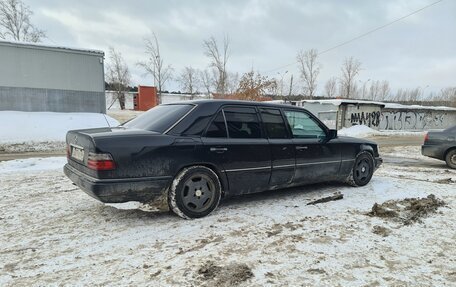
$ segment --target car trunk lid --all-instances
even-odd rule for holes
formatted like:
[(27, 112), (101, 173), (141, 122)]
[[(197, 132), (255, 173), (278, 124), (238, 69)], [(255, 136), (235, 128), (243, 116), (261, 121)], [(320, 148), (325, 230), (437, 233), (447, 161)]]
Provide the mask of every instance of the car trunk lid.
[(93, 136), (95, 135), (112, 133), (114, 128), (95, 128), (97, 129), (73, 130), (68, 132), (66, 136), (67, 150), (67, 156), (69, 165), (82, 172), (92, 176), (96, 177), (97, 171), (93, 167), (99, 165), (93, 161), (94, 155), (96, 155), (96, 147), (95, 142)]

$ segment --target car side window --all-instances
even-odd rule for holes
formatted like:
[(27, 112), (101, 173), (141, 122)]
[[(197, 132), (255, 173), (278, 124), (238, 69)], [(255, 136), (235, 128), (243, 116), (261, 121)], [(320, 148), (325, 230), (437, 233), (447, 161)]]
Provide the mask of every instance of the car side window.
[(310, 117), (307, 113), (298, 111), (292, 111), (288, 110), (290, 111), (285, 111), (285, 115), (289, 124), (291, 128), (292, 132), (294, 138), (309, 138), (322, 139), (326, 137), (326, 133), (318, 124), (315, 120)]
[(214, 119), (208, 128), (208, 129), (206, 133), (206, 137), (217, 138), (227, 138), (227, 133), (225, 121), (222, 110), (220, 111)]
[(261, 138), (261, 131), (259, 119), (255, 109), (247, 107), (227, 107), (223, 109), (225, 116), (228, 128), (228, 134), (229, 138)]
[(263, 124), (269, 139), (283, 139), (288, 138), (288, 134), (286, 126), (282, 116), (279, 109), (270, 109), (262, 108), (260, 111)]

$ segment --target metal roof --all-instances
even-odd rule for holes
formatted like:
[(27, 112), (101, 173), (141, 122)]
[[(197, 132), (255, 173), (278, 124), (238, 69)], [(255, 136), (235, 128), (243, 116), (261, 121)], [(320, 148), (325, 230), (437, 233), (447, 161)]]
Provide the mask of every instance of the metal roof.
[(4, 40), (0, 41), (0, 46), (6, 46), (22, 48), (36, 49), (56, 51), (69, 53), (86, 54), (98, 56), (104, 56), (105, 53), (101, 50), (89, 49), (74, 48), (55, 45), (50, 45), (46, 44), (46, 45), (39, 43), (28, 43), (24, 42), (6, 41), (2, 41)]

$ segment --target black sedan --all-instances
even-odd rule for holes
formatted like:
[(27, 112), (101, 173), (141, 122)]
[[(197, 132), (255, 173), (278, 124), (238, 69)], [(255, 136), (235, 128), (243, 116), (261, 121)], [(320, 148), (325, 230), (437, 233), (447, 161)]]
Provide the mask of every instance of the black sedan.
[(437, 159), (446, 161), (446, 164), (451, 168), (456, 169), (456, 125), (440, 132), (428, 132), (425, 137), (424, 143), (422, 146), (422, 154), (429, 157)]
[(382, 162), (376, 143), (366, 140), (337, 136), (337, 131), (329, 129), (313, 115), (304, 109), (291, 106), (253, 102), (214, 100), (203, 100), (161, 105), (118, 127), (68, 131), (66, 136), (68, 161), (64, 168), (65, 174), (86, 193), (103, 202), (114, 203), (133, 201), (148, 202), (166, 199), (171, 210), (183, 218), (194, 218), (206, 216), (217, 207), (221, 198), (233, 195), (252, 193), (328, 181), (343, 181), (355, 186), (364, 186), (370, 181), (374, 171)]

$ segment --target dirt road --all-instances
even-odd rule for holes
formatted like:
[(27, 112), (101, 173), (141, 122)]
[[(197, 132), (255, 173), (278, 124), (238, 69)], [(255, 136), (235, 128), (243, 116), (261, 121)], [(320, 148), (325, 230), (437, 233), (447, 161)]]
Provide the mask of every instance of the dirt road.
[(382, 136), (372, 136), (367, 138), (378, 143), (380, 147), (401, 146), (413, 146), (422, 145), (424, 140), (424, 136), (420, 134), (418, 135), (412, 135)]

